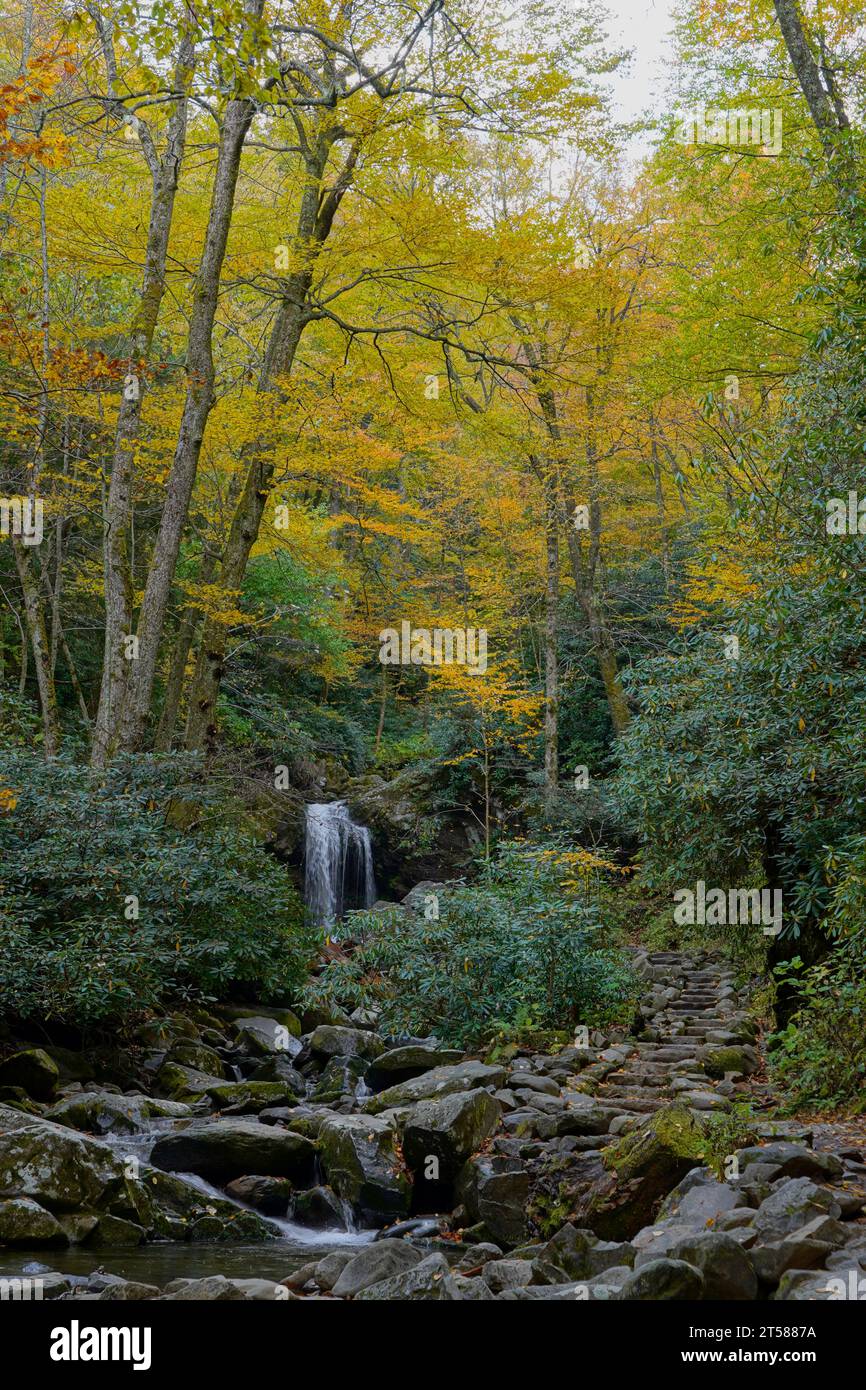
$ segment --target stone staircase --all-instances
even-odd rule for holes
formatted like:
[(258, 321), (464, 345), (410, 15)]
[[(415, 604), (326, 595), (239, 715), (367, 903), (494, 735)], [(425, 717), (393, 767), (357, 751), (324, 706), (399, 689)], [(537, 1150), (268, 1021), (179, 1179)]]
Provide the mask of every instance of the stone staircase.
[(755, 1028), (746, 1011), (747, 990), (736, 991), (733, 969), (719, 956), (706, 952), (635, 952), (634, 967), (647, 986), (639, 1005), (644, 1026), (635, 1037), (627, 1037), (606, 1048), (595, 1063), (581, 1072), (570, 1089), (573, 1102), (590, 1090), (594, 1103), (611, 1114), (611, 1137), (635, 1126), (645, 1116), (677, 1099), (696, 1114), (727, 1110), (739, 1084), (760, 1065), (754, 1045)]

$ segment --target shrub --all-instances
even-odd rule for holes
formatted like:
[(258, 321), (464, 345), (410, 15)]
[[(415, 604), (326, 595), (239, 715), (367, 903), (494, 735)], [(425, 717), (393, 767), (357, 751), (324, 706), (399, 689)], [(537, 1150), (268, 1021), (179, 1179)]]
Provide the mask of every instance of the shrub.
[(308, 991), (309, 1002), (337, 1002), (382, 1008), (381, 1028), (394, 1033), (435, 1034), (444, 1042), (463, 1047), (480, 1043), (499, 1033), (598, 1024), (623, 1009), (630, 997), (630, 975), (615, 951), (603, 947), (594, 904), (593, 882), (607, 864), (584, 852), (516, 843), (502, 844), (490, 869), (473, 885), (457, 885), (438, 891), (438, 917), (428, 921), (424, 907), (352, 914), (349, 924), (360, 945), (351, 954), (328, 965)]
[(821, 1110), (852, 1104), (864, 1108), (863, 1090), (866, 1073), (866, 981), (856, 960), (846, 955), (837, 955), (807, 969), (799, 956), (776, 967), (775, 975), (785, 981), (797, 1004), (784, 1030), (771, 1035), (767, 1041), (771, 1070), (789, 1097), (791, 1109), (802, 1105)]
[(123, 759), (99, 774), (63, 758), (48, 763), (31, 752), (7, 752), (0, 756), (0, 960), (0, 1012), (83, 1025), (120, 1019), (181, 996), (220, 997), (232, 991), (285, 996), (298, 988), (310, 959), (312, 941), (302, 925), (302, 904), (282, 868), (249, 836), (221, 822), (220, 809), (196, 780), (196, 762), (178, 757)]

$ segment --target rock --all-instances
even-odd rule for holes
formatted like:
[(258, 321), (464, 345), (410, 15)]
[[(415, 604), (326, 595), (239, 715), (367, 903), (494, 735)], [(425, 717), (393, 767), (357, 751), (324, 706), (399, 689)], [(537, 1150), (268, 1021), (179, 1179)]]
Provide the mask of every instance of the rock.
[(314, 1264), (313, 1278), (320, 1289), (327, 1291), (331, 1290), (345, 1267), (355, 1256), (356, 1252), (350, 1249), (334, 1250)]
[(180, 1039), (172, 1044), (164, 1059), (166, 1063), (180, 1065), (202, 1073), (227, 1080), (231, 1078), (232, 1074), (228, 1066), (214, 1049), (200, 1042), (184, 1039)]
[(364, 1079), (369, 1063), (362, 1057), (332, 1057), (321, 1073), (310, 1100), (317, 1103), (328, 1103), (356, 1094), (360, 1082)]
[(56, 1213), (104, 1206), (127, 1186), (123, 1165), (107, 1145), (47, 1120), (35, 1118), (5, 1106), (0, 1106), (0, 1197), (29, 1197)]
[(756, 1049), (750, 1045), (715, 1047), (702, 1047), (698, 1053), (706, 1075), (715, 1079), (722, 1080), (728, 1072), (749, 1076), (758, 1070), (760, 1063)]
[(138, 1282), (121, 1279), (115, 1284), (108, 1285), (97, 1296), (99, 1301), (135, 1301), (152, 1299), (160, 1296), (162, 1291), (159, 1287)]
[(294, 1194), (292, 1203), (291, 1219), (297, 1224), (314, 1229), (329, 1228), (343, 1224), (344, 1210), (340, 1200), (329, 1186), (319, 1186)]
[(69, 1243), (67, 1235), (55, 1217), (30, 1198), (21, 1197), (0, 1201), (0, 1245), (41, 1246), (65, 1246)]
[(533, 1266), (531, 1261), (516, 1259), (503, 1259), (488, 1263), (484, 1266), (481, 1277), (493, 1293), (498, 1294), (509, 1288), (529, 1286), (533, 1276)]
[(154, 1083), (159, 1091), (177, 1101), (196, 1101), (206, 1094), (210, 1088), (224, 1084), (224, 1079), (220, 1076), (213, 1076), (176, 1063), (163, 1062), (157, 1071)]
[(703, 1154), (704, 1140), (702, 1132), (687, 1109), (675, 1105), (658, 1110), (645, 1124), (609, 1145), (601, 1155), (589, 1153), (580, 1155), (553, 1155), (532, 1165), (530, 1217), (543, 1235), (568, 1222), (612, 1240), (627, 1240), (651, 1222), (657, 1203), (681, 1180)]
[(238, 1005), (219, 1005), (219, 1011), (222, 1016), (234, 1022), (241, 1022), (251, 1019), (267, 1018), (281, 1025), (294, 1037), (299, 1038), (302, 1031), (301, 1022), (295, 1013), (290, 1009), (282, 1006), (274, 1007), (259, 1005), (250, 1006)]
[(490, 1239), (506, 1247), (518, 1246), (527, 1236), (526, 1206), (529, 1194), (529, 1176), (523, 1164), (517, 1159), (492, 1155), (483, 1155), (469, 1160), (459, 1174), (456, 1187), (458, 1198), (466, 1207), (472, 1219), (482, 1223)]
[(296, 1098), (282, 1082), (256, 1081), (251, 1080), (243, 1082), (225, 1082), (210, 1086), (206, 1092), (217, 1108), (223, 1111), (230, 1106), (234, 1113), (257, 1113), (263, 1109), (282, 1105)]
[(159, 1296), (166, 1301), (242, 1301), (245, 1296), (243, 1290), (238, 1286), (238, 1282), (221, 1275), (213, 1275), (204, 1278), (176, 1280), (166, 1287), (166, 1292)]
[(379, 1114), (388, 1109), (404, 1106), (410, 1106), (422, 1100), (435, 1099), (459, 1092), (484, 1087), (494, 1090), (504, 1083), (506, 1075), (505, 1067), (489, 1066), (477, 1061), (467, 1061), (456, 1066), (436, 1067), (419, 1076), (388, 1088), (365, 1102), (363, 1108), (366, 1113)]
[(663, 1202), (658, 1213), (658, 1219), (676, 1216), (685, 1221), (708, 1222), (739, 1206), (739, 1196), (732, 1187), (715, 1179), (707, 1168), (692, 1169)]
[(806, 1270), (825, 1263), (828, 1255), (846, 1244), (848, 1232), (840, 1222), (829, 1216), (819, 1216), (777, 1241), (755, 1245), (750, 1254), (759, 1278), (765, 1284), (776, 1285), (786, 1271), (791, 1269)]
[(374, 1091), (421, 1075), (437, 1067), (457, 1065), (462, 1061), (462, 1053), (458, 1050), (443, 1049), (422, 1044), (414, 1044), (391, 1049), (380, 1054), (371, 1067), (368, 1076), (368, 1083)]
[(449, 1183), (456, 1177), (462, 1163), (483, 1144), (484, 1140), (496, 1129), (501, 1113), (501, 1106), (485, 1089), (479, 1089), (447, 1095), (441, 1099), (419, 1102), (403, 1130), (403, 1147), (406, 1163), (417, 1179), (426, 1176), (425, 1169), (431, 1156), (438, 1160), (438, 1179)]
[(234, 1199), (254, 1208), (266, 1216), (286, 1217), (293, 1194), (292, 1184), (285, 1178), (256, 1175), (252, 1175), (235, 1179), (226, 1186), (227, 1195)]
[(248, 1048), (253, 1052), (260, 1055), (278, 1054), (290, 1057), (300, 1052), (301, 1044), (290, 1029), (284, 1024), (275, 1019), (265, 1016), (249, 1016), (236, 1021), (233, 1026), (238, 1043)]
[(30, 1096), (37, 1100), (47, 1101), (53, 1096), (60, 1078), (60, 1071), (55, 1061), (43, 1049), (35, 1048), (17, 1052), (0, 1063), (0, 1085), (21, 1087)]
[(384, 1045), (378, 1036), (366, 1030), (324, 1024), (317, 1027), (309, 1038), (308, 1046), (310, 1051), (314, 1056), (328, 1059), (334, 1057), (342, 1058), (358, 1057), (370, 1060), (378, 1057), (384, 1050)]
[(348, 1201), (362, 1218), (377, 1226), (408, 1213), (412, 1187), (398, 1156), (395, 1131), (385, 1118), (364, 1115), (332, 1115), (322, 1125), (319, 1136), (322, 1163), (329, 1183), (337, 1194)]
[(622, 1266), (632, 1267), (635, 1260), (635, 1250), (632, 1244), (602, 1241), (590, 1231), (578, 1229), (568, 1223), (533, 1257), (532, 1266), (535, 1283), (563, 1283), (588, 1279), (613, 1267)]
[(766, 1243), (781, 1239), (820, 1216), (829, 1215), (837, 1218), (841, 1211), (830, 1194), (806, 1178), (792, 1178), (785, 1181), (778, 1187), (760, 1204), (754, 1218), (753, 1227), (758, 1243)]
[(561, 1088), (552, 1077), (536, 1074), (522, 1070), (513, 1071), (508, 1078), (508, 1085), (514, 1089), (529, 1090), (559, 1098)]
[(848, 1280), (824, 1271), (790, 1270), (782, 1275), (778, 1289), (770, 1295), (770, 1301), (843, 1301), (851, 1297), (851, 1287)]
[(437, 1253), (429, 1256), (409, 1270), (392, 1276), (362, 1290), (356, 1297), (360, 1300), (460, 1301), (461, 1291), (443, 1256)]
[(306, 1096), (306, 1082), (300, 1072), (294, 1067), (290, 1058), (283, 1053), (273, 1053), (260, 1062), (246, 1080), (255, 1082), (262, 1081), (278, 1082), (283, 1084), (288, 1092), (302, 1099)]
[(97, 1134), (137, 1134), (147, 1131), (153, 1118), (161, 1117), (184, 1118), (192, 1113), (189, 1105), (179, 1102), (155, 1099), (141, 1095), (119, 1095), (107, 1092), (82, 1092), (62, 1098), (47, 1113), (47, 1118), (65, 1126)]
[(290, 1178), (300, 1186), (313, 1180), (315, 1145), (309, 1140), (293, 1132), (243, 1119), (222, 1119), (192, 1123), (184, 1129), (158, 1138), (150, 1155), (153, 1166), (172, 1172), (191, 1172), (218, 1183), (249, 1174)]
[(843, 1163), (833, 1154), (813, 1151), (804, 1145), (789, 1142), (777, 1141), (736, 1151), (742, 1169), (747, 1177), (752, 1175), (744, 1171), (757, 1164), (771, 1164), (776, 1168), (778, 1176), (789, 1178), (802, 1177), (813, 1178), (820, 1182), (830, 1180), (841, 1175), (843, 1171)]
[(721, 1301), (751, 1301), (757, 1298), (758, 1282), (752, 1260), (728, 1234), (715, 1232), (703, 1232), (680, 1241), (669, 1250), (672, 1260), (684, 1261), (701, 1272), (704, 1282), (702, 1298)]
[(110, 1215), (100, 1215), (96, 1224), (83, 1243), (90, 1247), (103, 1248), (132, 1247), (140, 1245), (145, 1240), (145, 1231), (141, 1226), (122, 1218)]
[(651, 1262), (634, 1271), (623, 1284), (617, 1296), (620, 1301), (653, 1300), (661, 1301), (680, 1300), (696, 1300), (703, 1297), (704, 1281), (698, 1269), (681, 1260), (663, 1258)]
[(352, 1258), (343, 1268), (332, 1290), (335, 1297), (353, 1297), (364, 1289), (393, 1276), (401, 1274), (421, 1262), (422, 1254), (404, 1241), (386, 1239), (370, 1245)]

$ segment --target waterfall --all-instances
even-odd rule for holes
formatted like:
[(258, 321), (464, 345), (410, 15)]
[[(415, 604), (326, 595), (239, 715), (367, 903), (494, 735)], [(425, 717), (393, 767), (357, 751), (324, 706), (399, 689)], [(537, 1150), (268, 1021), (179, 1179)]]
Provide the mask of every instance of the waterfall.
[(305, 861), (305, 902), (314, 922), (320, 925), (330, 926), (340, 919), (346, 910), (370, 906), (375, 902), (377, 893), (374, 875), (370, 830), (353, 822), (345, 802), (337, 801), (329, 803), (308, 804), (306, 808)]

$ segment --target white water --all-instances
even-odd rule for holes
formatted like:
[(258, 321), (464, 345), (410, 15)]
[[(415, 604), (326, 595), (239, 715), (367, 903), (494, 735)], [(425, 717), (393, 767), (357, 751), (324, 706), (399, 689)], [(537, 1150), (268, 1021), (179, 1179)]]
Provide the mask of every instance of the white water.
[(315, 924), (330, 927), (339, 920), (347, 909), (372, 906), (376, 899), (376, 891), (370, 830), (353, 822), (345, 802), (338, 801), (329, 803), (310, 803), (306, 808), (305, 863), (305, 902)]

